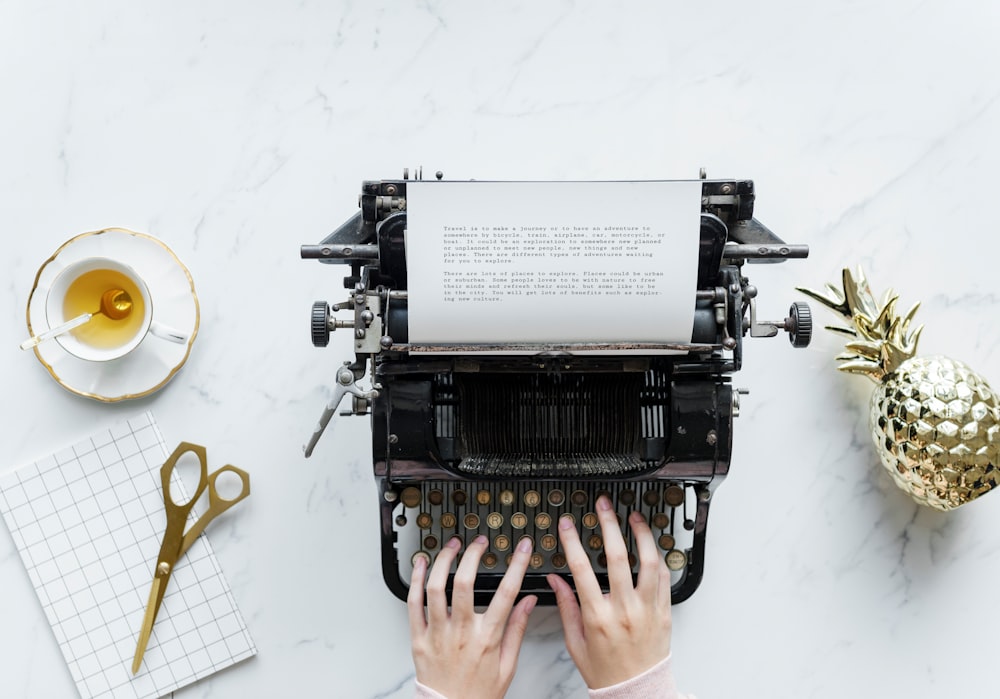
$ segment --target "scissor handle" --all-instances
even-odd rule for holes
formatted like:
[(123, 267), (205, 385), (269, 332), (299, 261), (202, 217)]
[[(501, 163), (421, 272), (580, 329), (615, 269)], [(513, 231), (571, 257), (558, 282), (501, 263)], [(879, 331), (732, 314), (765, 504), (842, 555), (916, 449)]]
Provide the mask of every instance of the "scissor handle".
[[(205, 446), (181, 441), (160, 469), (162, 490), (164, 502), (169, 518), (173, 511), (177, 511), (185, 517), (209, 484), (209, 479), (207, 463), (207, 452)], [(194, 453), (199, 460), (200, 470), (198, 483), (194, 491), (186, 501), (179, 503), (174, 500), (170, 485), (170, 477), (176, 466), (181, 456), (188, 452)]]
[[(209, 495), (209, 505), (207, 509), (184, 535), (180, 551), (180, 555), (184, 554), (205, 528), (210, 521), (250, 495), (250, 481), (248, 473), (230, 464), (227, 464), (208, 475), (207, 479)], [(217, 479), (225, 472), (235, 473), (241, 480), (241, 491), (234, 497), (228, 500), (218, 493), (216, 483)]]

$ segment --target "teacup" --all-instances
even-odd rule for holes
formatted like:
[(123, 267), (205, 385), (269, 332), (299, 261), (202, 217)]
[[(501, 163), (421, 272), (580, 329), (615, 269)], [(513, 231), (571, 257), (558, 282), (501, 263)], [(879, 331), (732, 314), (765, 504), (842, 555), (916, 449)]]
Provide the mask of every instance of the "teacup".
[[(146, 283), (131, 267), (112, 259), (100, 257), (89, 257), (74, 262), (59, 272), (47, 292), (45, 306), (46, 319), (49, 327), (53, 328), (85, 313), (92, 313), (93, 317), (87, 322), (55, 338), (66, 351), (84, 360), (99, 362), (120, 358), (132, 351), (150, 334), (169, 341), (182, 344), (188, 341), (187, 335), (154, 320), (154, 304)], [(125, 291), (131, 299), (131, 311), (122, 319), (113, 319), (101, 312), (101, 298), (105, 292), (114, 289)]]

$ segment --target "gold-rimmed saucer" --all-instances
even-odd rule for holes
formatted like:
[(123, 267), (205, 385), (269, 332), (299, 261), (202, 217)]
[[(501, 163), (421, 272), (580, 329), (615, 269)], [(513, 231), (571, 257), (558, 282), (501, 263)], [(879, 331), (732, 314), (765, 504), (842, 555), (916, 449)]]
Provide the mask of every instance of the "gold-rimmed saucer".
[(156, 320), (187, 335), (187, 343), (179, 344), (149, 335), (130, 353), (120, 358), (102, 362), (85, 361), (71, 354), (55, 341), (43, 342), (34, 349), (35, 355), (57, 382), (71, 393), (104, 402), (113, 402), (146, 396), (160, 389), (177, 373), (187, 360), (199, 328), (200, 314), (198, 299), (190, 272), (168, 246), (152, 236), (120, 228), (110, 228), (76, 236), (60, 246), (38, 271), (27, 304), (27, 325), (30, 336), (48, 330), (45, 308), (47, 292), (58, 273), (68, 265), (87, 257), (103, 257), (118, 260), (135, 270), (148, 286)]

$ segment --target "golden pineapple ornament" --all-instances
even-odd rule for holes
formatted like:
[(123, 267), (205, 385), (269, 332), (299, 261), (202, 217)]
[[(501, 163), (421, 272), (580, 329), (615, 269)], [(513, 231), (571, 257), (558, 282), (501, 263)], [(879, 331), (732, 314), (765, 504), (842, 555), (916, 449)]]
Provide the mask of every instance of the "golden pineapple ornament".
[(877, 384), (870, 401), (869, 426), (879, 459), (898, 485), (920, 503), (946, 512), (991, 491), (997, 484), (1000, 461), (1000, 401), (984, 379), (963, 363), (943, 356), (921, 357), (914, 356), (922, 326), (910, 329), (918, 304), (901, 317), (896, 311), (897, 296), (890, 289), (879, 303), (875, 299), (860, 267), (856, 275), (844, 268), (842, 289), (828, 283), (825, 293), (801, 288), (797, 289), (851, 320), (853, 328), (828, 327), (852, 338), (845, 346), (847, 351), (837, 356), (840, 370), (867, 375)]

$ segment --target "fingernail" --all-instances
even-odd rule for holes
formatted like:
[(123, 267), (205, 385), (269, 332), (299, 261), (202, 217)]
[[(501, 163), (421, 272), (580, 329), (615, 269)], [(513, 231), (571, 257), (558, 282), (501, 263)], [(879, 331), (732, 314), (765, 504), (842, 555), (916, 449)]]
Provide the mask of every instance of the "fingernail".
[(526, 553), (530, 553), (533, 548), (533, 541), (530, 537), (526, 536), (519, 541), (517, 549), (521, 552)]
[(461, 547), (462, 541), (457, 537), (453, 537), (447, 542), (446, 546), (450, 548), (457, 549)]
[(485, 535), (479, 535), (474, 539), (473, 543), (478, 545), (482, 545), (487, 543), (488, 539)]
[(574, 523), (571, 517), (567, 515), (562, 515), (559, 520), (559, 528), (563, 530), (568, 530), (574, 528)]
[(633, 511), (630, 515), (631, 520), (636, 523), (641, 523), (645, 521), (645, 519), (642, 514), (638, 511)]
[(530, 614), (533, 610), (537, 604), (537, 597), (531, 597), (525, 606), (525, 613)]
[(413, 569), (414, 573), (420, 573), (426, 570), (427, 564), (427, 558), (424, 556), (417, 556), (413, 564)]
[(606, 511), (611, 509), (612, 507), (610, 500), (607, 496), (602, 495), (598, 498), (597, 503), (597, 507), (602, 510)]

